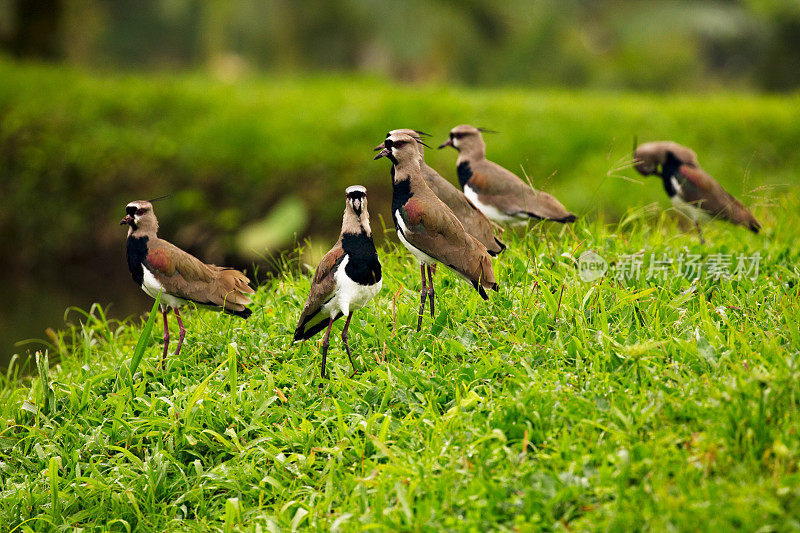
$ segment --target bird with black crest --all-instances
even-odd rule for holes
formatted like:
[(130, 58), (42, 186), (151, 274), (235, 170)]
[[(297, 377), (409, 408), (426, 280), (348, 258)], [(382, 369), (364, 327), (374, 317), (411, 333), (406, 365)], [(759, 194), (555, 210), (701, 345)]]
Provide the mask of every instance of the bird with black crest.
[(423, 143), (419, 138), (403, 133), (395, 133), (385, 139), (383, 148), (374, 159), (388, 157), (393, 165), (392, 179), (393, 185), (392, 216), (399, 240), (419, 262), (422, 285), (420, 306), (418, 315), (417, 332), (421, 329), (427, 295), (430, 302), (430, 313), (434, 317), (434, 305), (433, 266), (440, 262), (473, 285), (482, 298), (488, 300), (487, 289), (498, 290), (490, 255), (483, 244), (466, 230), (451, 209), (434, 194), (423, 178), (421, 169), (422, 159), (416, 143)]
[(655, 175), (661, 178), (664, 189), (676, 210), (688, 217), (694, 224), (701, 242), (705, 242), (700, 224), (711, 219), (722, 219), (747, 228), (757, 234), (761, 228), (760, 224), (746, 207), (727, 191), (709, 174), (700, 167), (696, 153), (689, 148), (671, 141), (659, 141), (647, 143), (637, 146), (634, 140), (634, 168), (644, 176)]
[(307, 301), (302, 311), (294, 335), (294, 342), (309, 339), (327, 327), (322, 346), (321, 377), (326, 378), (326, 362), (332, 325), (339, 318), (345, 315), (346, 321), (342, 330), (341, 338), (355, 375), (356, 369), (348, 342), (348, 331), (354, 311), (361, 309), (379, 293), (382, 287), (381, 265), (373, 242), (367, 205), (367, 189), (361, 185), (347, 187), (345, 193), (346, 201), (339, 240), (320, 262), (313, 277)]
[(178, 309), (189, 302), (211, 307), (242, 318), (248, 318), (252, 312), (247, 306), (252, 303), (250, 296), (255, 293), (246, 275), (235, 269), (207, 264), (172, 244), (158, 237), (158, 221), (154, 213), (152, 202), (161, 198), (149, 201), (139, 200), (127, 203), (125, 217), (120, 221), (120, 225), (128, 225), (127, 244), (127, 263), (134, 281), (145, 293), (154, 298), (159, 297), (164, 326), (164, 343), (161, 366), (165, 364), (169, 341), (168, 312), (173, 309), (179, 326), (179, 337), (175, 355), (179, 356), (186, 332)]
[(578, 218), (571, 213), (553, 196), (542, 191), (536, 190), (510, 171), (486, 158), (486, 146), (481, 133), (497, 133), (490, 130), (460, 124), (452, 129), (447, 140), (439, 146), (439, 150), (448, 146), (458, 150), (457, 167), (457, 174), (459, 182), (467, 198), (491, 220), (499, 224), (523, 224), (530, 220), (549, 220), (564, 223), (574, 222)]
[[(438, 198), (444, 202), (453, 212), (462, 224), (464, 229), (485, 245), (490, 255), (496, 256), (506, 248), (505, 244), (498, 238), (497, 233), (502, 232), (502, 228), (488, 219), (464, 194), (464, 193), (443, 177), (426, 163), (424, 157), (424, 146), (421, 142), (416, 144), (422, 158), (421, 166), (422, 176), (426, 183)], [(397, 133), (402, 133), (417, 137), (430, 135), (419, 130), (405, 129), (397, 129), (387, 133), (387, 137)], [(385, 147), (385, 143), (381, 143), (374, 150), (379, 151)]]

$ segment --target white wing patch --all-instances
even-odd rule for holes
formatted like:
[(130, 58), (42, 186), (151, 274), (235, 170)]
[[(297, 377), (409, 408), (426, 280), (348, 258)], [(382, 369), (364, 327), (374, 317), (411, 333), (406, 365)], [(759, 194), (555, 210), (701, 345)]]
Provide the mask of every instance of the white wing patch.
[(161, 303), (172, 308), (178, 308), (185, 304), (187, 300), (166, 293), (162, 286), (148, 268), (143, 263), (143, 282), (141, 286), (144, 292), (153, 298), (155, 298), (161, 290)]
[(680, 196), (676, 195), (671, 197), (671, 201), (675, 210), (682, 214), (694, 222), (702, 222), (710, 220), (711, 216), (706, 212), (695, 205), (685, 202)]
[(523, 223), (530, 217), (524, 216), (513, 216), (503, 213), (494, 206), (482, 203), (478, 198), (477, 192), (470, 185), (465, 185), (463, 189), (464, 194), (485, 216), (494, 222), (501, 224), (512, 223)]
[(676, 194), (682, 197), (683, 196), (683, 192), (682, 187), (680, 183), (675, 176), (671, 176), (670, 178), (671, 184), (673, 188), (676, 192)]
[(413, 245), (404, 237), (404, 233), (408, 232), (408, 229), (401, 216), (399, 210), (395, 210), (395, 220), (400, 227), (397, 231), (398, 237), (402, 243), (420, 263), (431, 265), (436, 263), (438, 261)]

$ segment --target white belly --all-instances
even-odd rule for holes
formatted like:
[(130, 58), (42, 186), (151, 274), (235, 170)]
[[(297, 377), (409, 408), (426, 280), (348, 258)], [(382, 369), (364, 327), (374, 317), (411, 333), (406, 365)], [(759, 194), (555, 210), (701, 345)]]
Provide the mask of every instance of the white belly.
[(671, 201), (675, 210), (679, 212), (694, 222), (704, 222), (710, 220), (711, 217), (706, 212), (694, 205), (686, 202), (677, 195), (671, 197)]
[(349, 255), (345, 257), (334, 275), (336, 283), (336, 289), (332, 298), (322, 306), (321, 311), (328, 316), (334, 316), (340, 314), (347, 316), (351, 312), (359, 309), (363, 307), (379, 293), (382, 287), (382, 279), (375, 284), (371, 285), (360, 285), (348, 277), (345, 272), (345, 268), (350, 259)]
[(521, 224), (526, 222), (529, 217), (525, 216), (513, 216), (503, 213), (495, 207), (481, 202), (478, 198), (478, 194), (468, 183), (463, 189), (465, 196), (488, 218), (494, 222), (501, 224)]
[(437, 263), (437, 260), (427, 254), (414, 246), (404, 237), (403, 232), (407, 232), (408, 230), (400, 214), (399, 210), (395, 210), (396, 223), (401, 227), (397, 231), (398, 237), (402, 243), (420, 263), (431, 265)]
[(187, 301), (178, 297), (166, 293), (163, 289), (163, 287), (145, 265), (142, 265), (143, 269), (143, 282), (141, 286), (144, 292), (155, 299), (161, 290), (161, 295), (160, 300), (161, 304), (174, 308), (177, 308), (185, 304)]

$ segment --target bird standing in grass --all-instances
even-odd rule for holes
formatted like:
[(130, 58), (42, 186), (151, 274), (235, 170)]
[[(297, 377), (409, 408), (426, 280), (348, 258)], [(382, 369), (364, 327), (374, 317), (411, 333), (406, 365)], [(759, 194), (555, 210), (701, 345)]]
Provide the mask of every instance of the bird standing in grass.
[[(416, 145), (420, 140), (407, 134), (395, 133), (386, 138), (383, 148), (375, 158), (388, 157), (393, 164), (392, 173), (393, 186), (392, 215), (399, 240), (419, 260), (422, 283), (421, 300), (418, 317), (417, 331), (420, 330), (425, 307), (426, 295), (430, 300), (430, 316), (434, 316), (433, 266), (438, 262), (443, 264), (471, 283), (483, 299), (488, 299), (486, 289), (497, 289), (491, 258), (485, 246), (473, 236), (467, 232), (452, 210), (437, 197), (423, 179), (421, 170), (422, 158)], [(426, 287), (426, 266), (429, 283)]]
[[(496, 256), (506, 248), (505, 244), (497, 237), (496, 233), (503, 230), (491, 221), (479, 210), (469, 200), (460, 190), (424, 162), (424, 146), (420, 143), (416, 143), (422, 158), (421, 165), (422, 176), (426, 183), (438, 198), (444, 202), (453, 212), (462, 224), (465, 230), (481, 242), (492, 256)], [(387, 137), (396, 133), (402, 133), (415, 137), (421, 134), (426, 135), (416, 130), (406, 129), (397, 129), (388, 133)], [(384, 148), (384, 142), (375, 148), (376, 151)]]
[(690, 219), (694, 223), (702, 244), (704, 242), (700, 222), (715, 218), (720, 218), (745, 227), (757, 234), (762, 227), (749, 210), (727, 191), (710, 175), (699, 166), (696, 153), (691, 149), (670, 141), (657, 141), (643, 144), (634, 149), (634, 166), (639, 173), (645, 176), (654, 174), (661, 177), (664, 188), (676, 209)]
[(439, 146), (439, 150), (449, 145), (458, 150), (457, 171), (459, 182), (467, 198), (490, 219), (499, 224), (523, 224), (531, 219), (551, 220), (564, 223), (574, 222), (578, 218), (571, 213), (552, 195), (533, 189), (513, 173), (501, 166), (486, 159), (484, 142), (481, 134), (484, 130), (467, 125), (459, 125), (452, 129), (447, 140)]
[(373, 242), (367, 207), (366, 187), (356, 185), (346, 188), (346, 203), (339, 240), (323, 258), (317, 268), (312, 282), (308, 299), (301, 313), (298, 325), (294, 334), (294, 342), (309, 339), (327, 326), (327, 330), (322, 345), (321, 377), (325, 378), (326, 360), (331, 329), (334, 321), (343, 316), (347, 316), (341, 337), (355, 375), (356, 369), (348, 342), (348, 330), (354, 311), (363, 307), (382, 289), (381, 265)]
[(188, 302), (220, 308), (223, 311), (246, 319), (253, 313), (245, 306), (252, 303), (250, 297), (255, 291), (249, 284), (247, 276), (238, 270), (206, 264), (188, 253), (157, 236), (158, 222), (150, 202), (141, 200), (129, 203), (126, 207), (126, 214), (119, 224), (129, 226), (127, 240), (127, 262), (134, 281), (149, 295), (155, 299), (160, 292), (160, 306), (164, 323), (164, 344), (161, 366), (166, 359), (169, 341), (168, 312), (173, 309), (179, 325), (179, 338), (175, 356), (179, 355), (186, 332), (178, 309)]

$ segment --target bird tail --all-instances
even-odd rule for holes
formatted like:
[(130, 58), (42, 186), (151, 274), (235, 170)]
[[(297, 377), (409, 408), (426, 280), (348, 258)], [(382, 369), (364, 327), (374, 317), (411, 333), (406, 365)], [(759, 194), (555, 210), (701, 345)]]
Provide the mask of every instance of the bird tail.
[[(293, 337), (293, 342), (297, 342), (309, 339), (327, 327), (330, 317), (324, 315), (317, 310), (317, 311), (308, 315), (302, 315)], [(334, 319), (335, 322), (341, 315), (337, 314)]]
[(488, 253), (482, 255), (480, 259), (479, 268), (477, 279), (473, 282), (482, 298), (488, 301), (488, 296), (485, 291), (486, 289), (497, 290), (498, 285), (495, 278), (491, 258)]
[(256, 292), (250, 285), (249, 280), (246, 275), (239, 271), (234, 269), (220, 269), (218, 280), (218, 292), (217, 296), (219, 305), (223, 306), (226, 311), (232, 314), (246, 319), (252, 312), (244, 306), (252, 304), (250, 296)]
[(494, 240), (498, 248), (498, 250), (487, 250), (490, 255), (494, 257), (498, 256), (501, 253), (506, 249), (506, 245), (499, 239), (495, 237)]

